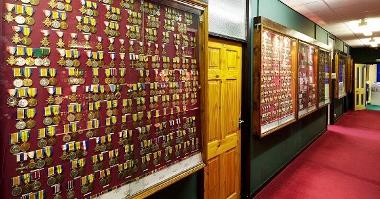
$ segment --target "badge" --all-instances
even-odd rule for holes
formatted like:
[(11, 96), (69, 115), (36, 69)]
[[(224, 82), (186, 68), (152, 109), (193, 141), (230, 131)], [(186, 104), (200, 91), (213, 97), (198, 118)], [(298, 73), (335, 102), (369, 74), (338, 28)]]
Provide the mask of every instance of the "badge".
[(73, 169), (70, 174), (72, 178), (76, 178), (79, 174), (79, 171), (77, 169)]
[(16, 129), (21, 130), (25, 129), (26, 127), (26, 123), (23, 121), (18, 121), (16, 124)]
[(24, 99), (22, 99), (18, 101), (18, 106), (22, 108), (24, 108), (28, 106), (28, 100)]
[(24, 86), (29, 87), (33, 85), (33, 83), (32, 79), (27, 78), (23, 80), (23, 82)]
[(43, 121), (43, 123), (47, 126), (51, 125), (53, 121), (51, 117), (45, 117)]
[(38, 144), (38, 147), (43, 148), (47, 146), (47, 142), (46, 139), (40, 139), (37, 144)]
[(75, 192), (73, 190), (69, 190), (67, 193), (67, 198), (69, 199), (73, 199), (75, 196)]
[(33, 188), (33, 191), (38, 191), (41, 187), (41, 183), (39, 181), (35, 180), (32, 185), (33, 186), (32, 190)]
[(36, 125), (36, 121), (35, 120), (31, 120), (31, 119), (27, 121), (26, 124), (26, 128), (31, 129), (35, 127)]
[(13, 85), (17, 88), (19, 88), (23, 86), (23, 80), (19, 79), (15, 79), (13, 82)]
[(16, 23), (20, 25), (25, 24), (26, 20), (27, 19), (23, 16), (19, 15), (14, 18), (16, 22)]
[(56, 102), (54, 103), (58, 105), (62, 104), (63, 100), (64, 99), (60, 96), (57, 96), (54, 101)]
[(52, 157), (48, 157), (45, 159), (46, 165), (50, 166), (51, 164), (52, 166), (53, 160), (53, 158)]
[(44, 87), (48, 86), (50, 82), (49, 81), (47, 78), (42, 78), (40, 81), (40, 85)]
[(31, 98), (28, 100), (29, 106), (33, 107), (37, 106), (38, 102), (35, 98)]
[(21, 195), (23, 190), (22, 189), (20, 186), (17, 186), (12, 189), (12, 194), (11, 192), (12, 196), (17, 197), (15, 196), (20, 196)]
[(66, 142), (70, 142), (71, 138), (72, 137), (68, 134), (65, 134), (63, 137), (63, 142), (68, 143)]
[(39, 159), (36, 163), (36, 167), (37, 169), (41, 169), (44, 168), (46, 163), (43, 159)]
[(70, 122), (76, 121), (74, 120), (76, 119), (74, 114), (70, 113), (67, 117), (67, 120)]

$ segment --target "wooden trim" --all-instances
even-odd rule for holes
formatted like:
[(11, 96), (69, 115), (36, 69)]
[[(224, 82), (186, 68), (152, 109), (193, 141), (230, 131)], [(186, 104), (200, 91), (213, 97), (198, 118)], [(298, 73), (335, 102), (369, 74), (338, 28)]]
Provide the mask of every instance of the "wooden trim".
[(133, 196), (130, 198), (136, 199), (140, 199), (145, 198), (152, 195), (157, 192), (179, 181), (191, 175), (204, 168), (206, 164), (202, 163), (190, 169), (185, 171), (180, 174), (175, 176), (152, 187), (145, 190), (144, 191)]
[(321, 42), (320, 42), (309, 36), (292, 29), (270, 20), (270, 19), (260, 16), (254, 18), (254, 22), (255, 26), (260, 25), (264, 27), (275, 31), (283, 34), (289, 37), (292, 37), (298, 40), (323, 48), (332, 50), (331, 47)]

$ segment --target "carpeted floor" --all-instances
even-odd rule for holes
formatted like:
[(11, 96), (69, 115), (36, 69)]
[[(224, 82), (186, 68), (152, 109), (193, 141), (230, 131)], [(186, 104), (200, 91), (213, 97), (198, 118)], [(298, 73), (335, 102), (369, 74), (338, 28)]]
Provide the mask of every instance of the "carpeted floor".
[(380, 111), (359, 111), (346, 113), (335, 125), (329, 127), (327, 132), (323, 135), (299, 156), (264, 188), (254, 199), (359, 199), (380, 199)]

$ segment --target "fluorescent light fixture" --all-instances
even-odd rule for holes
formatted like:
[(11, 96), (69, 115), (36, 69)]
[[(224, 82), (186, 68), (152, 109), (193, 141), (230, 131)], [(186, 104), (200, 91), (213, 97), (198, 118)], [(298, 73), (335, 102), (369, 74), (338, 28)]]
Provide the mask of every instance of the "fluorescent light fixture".
[(369, 46), (372, 47), (378, 47), (379, 42), (380, 38), (379, 37), (375, 38), (373, 38), (373, 37), (369, 39), (368, 42)]
[(363, 34), (363, 35), (368, 37), (373, 35), (373, 32), (380, 32), (380, 17), (375, 17), (377, 18), (370, 18), (358, 20), (350, 21), (346, 23), (348, 26), (354, 33), (359, 34)]

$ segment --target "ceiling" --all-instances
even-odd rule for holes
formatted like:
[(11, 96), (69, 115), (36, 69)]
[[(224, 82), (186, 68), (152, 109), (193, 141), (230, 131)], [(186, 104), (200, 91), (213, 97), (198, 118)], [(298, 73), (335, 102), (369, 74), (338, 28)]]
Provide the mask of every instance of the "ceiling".
[[(380, 0), (280, 0), (284, 3), (316, 23), (348, 44), (353, 47), (361, 47), (366, 46), (377, 47), (380, 43)], [(372, 32), (372, 36), (366, 36), (362, 33), (367, 31)], [(362, 19), (366, 19), (364, 25), (358, 25)]]

